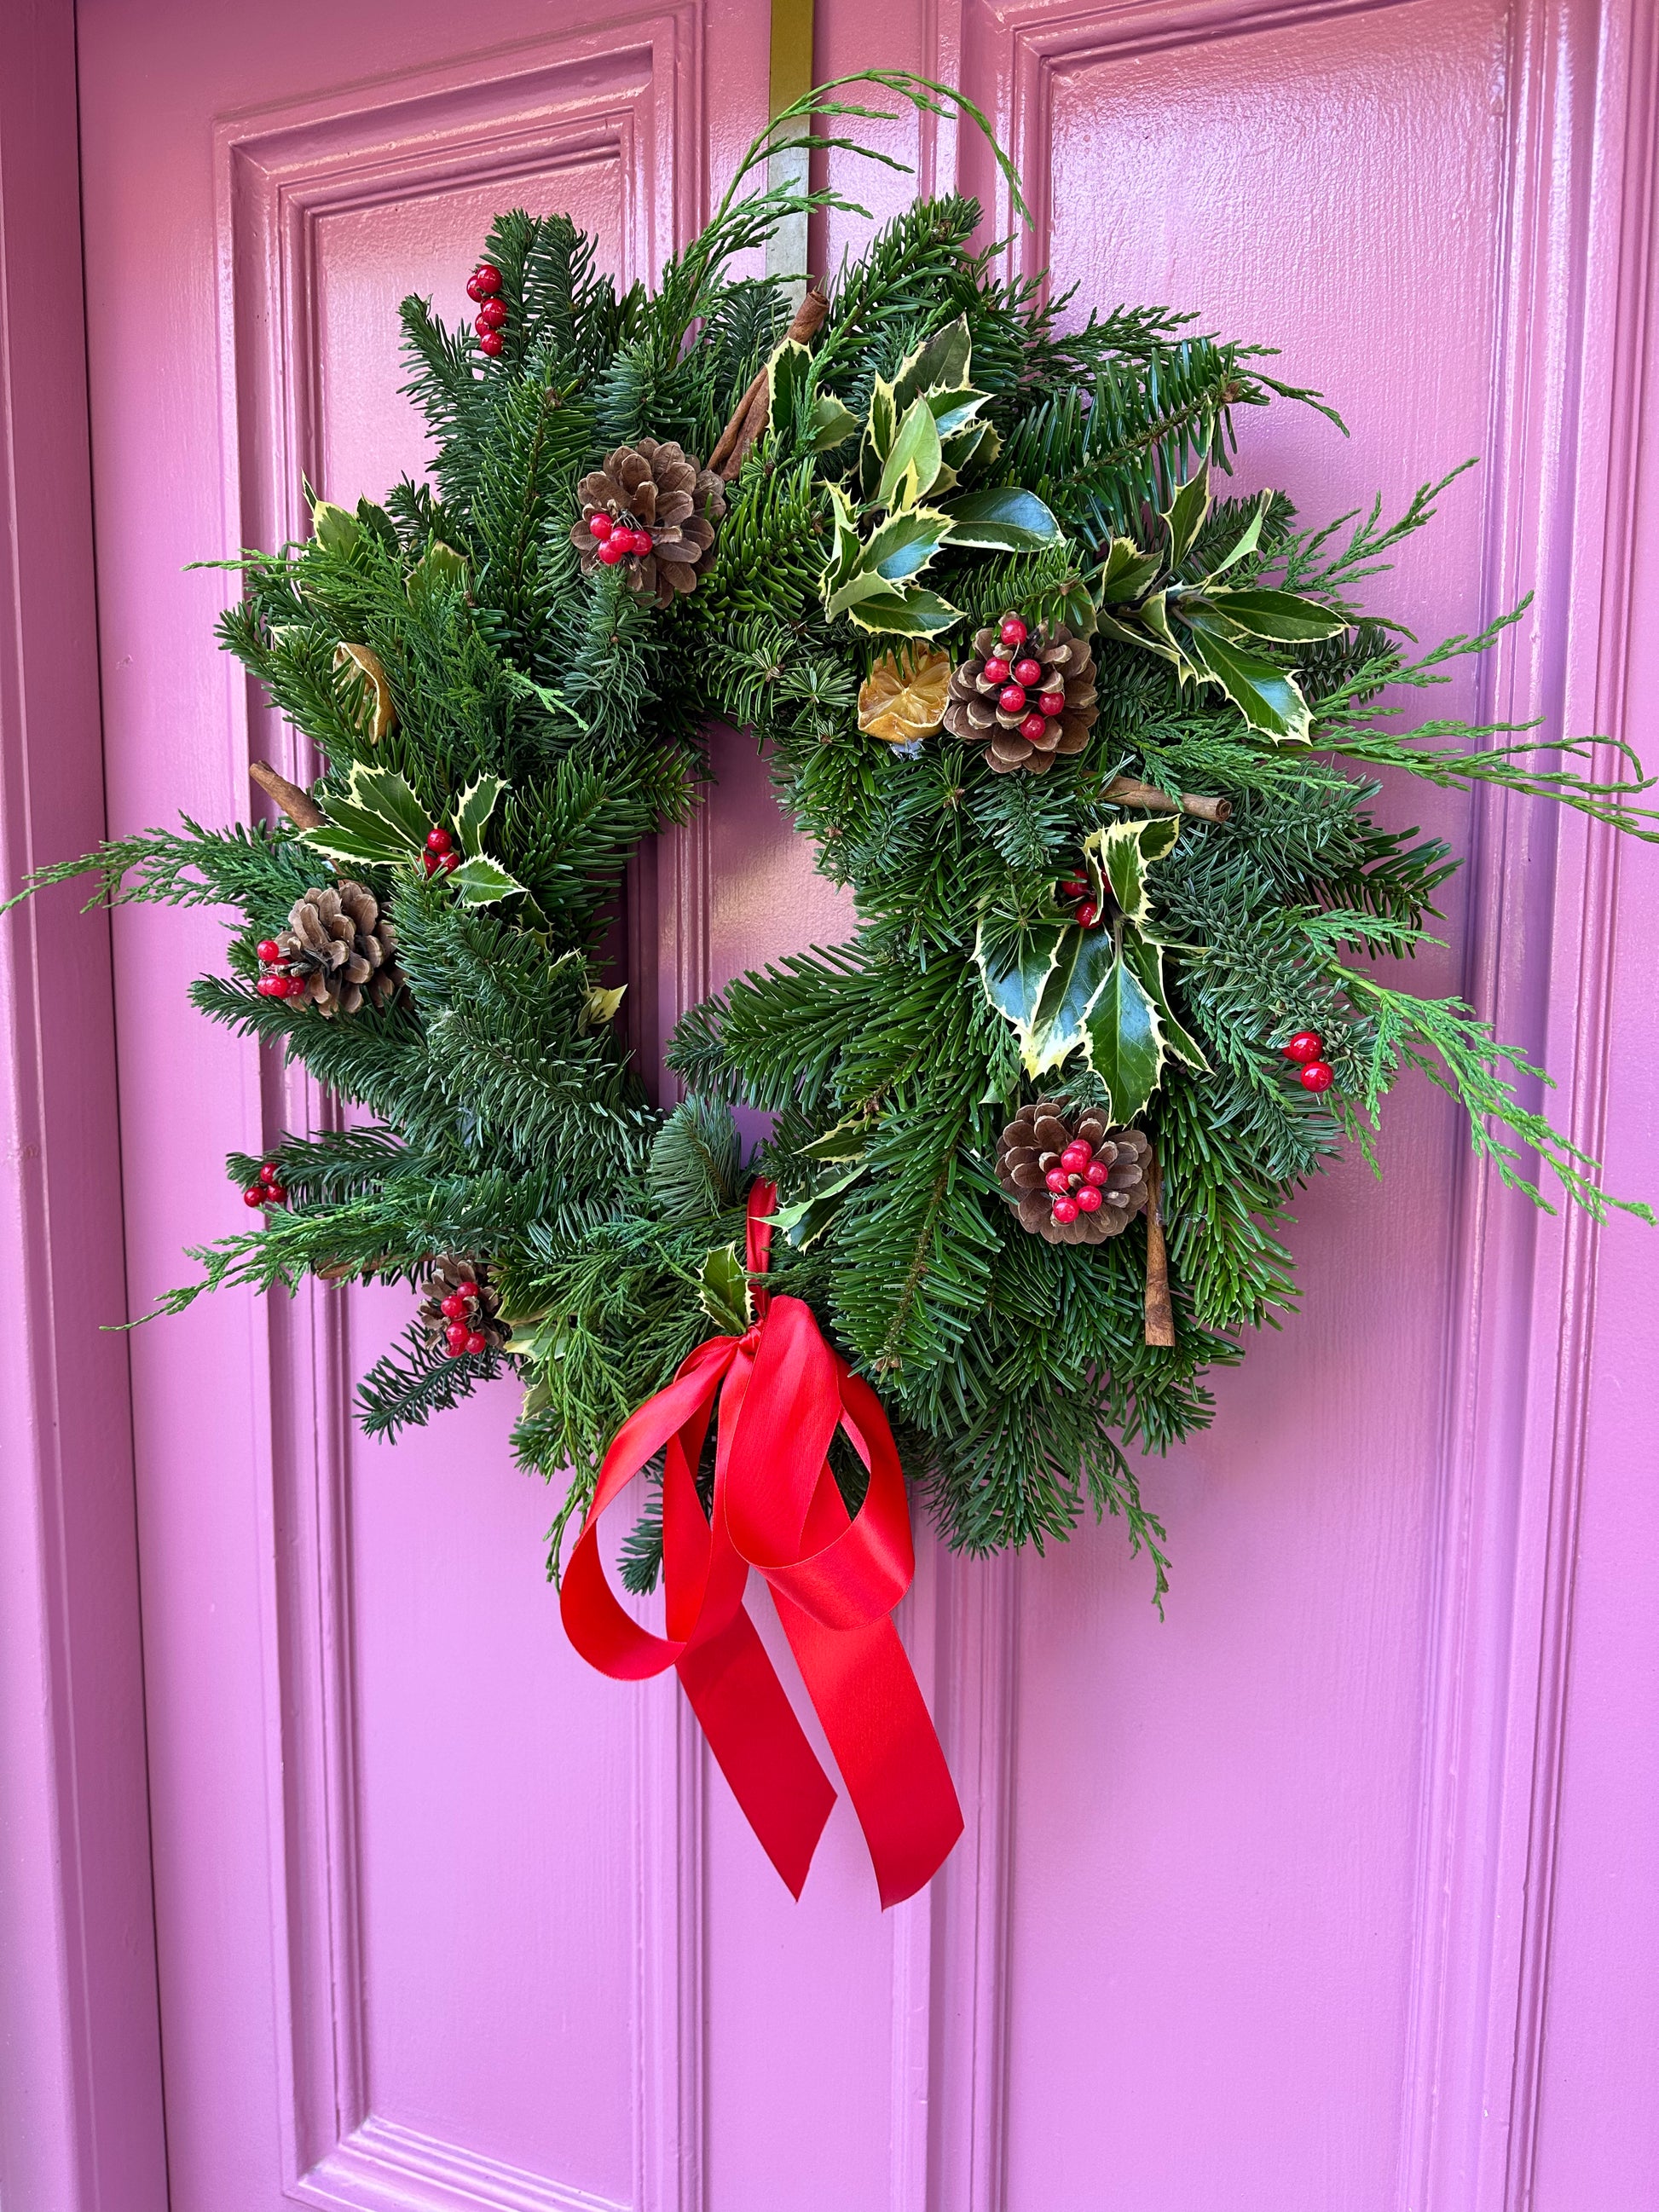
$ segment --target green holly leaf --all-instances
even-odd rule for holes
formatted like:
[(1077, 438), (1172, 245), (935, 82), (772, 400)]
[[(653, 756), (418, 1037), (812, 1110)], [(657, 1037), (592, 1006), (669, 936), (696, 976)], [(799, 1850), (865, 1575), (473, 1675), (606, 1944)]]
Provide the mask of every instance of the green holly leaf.
[(821, 1185), (805, 1199), (786, 1206), (769, 1218), (793, 1249), (806, 1249), (829, 1230), (845, 1206), (848, 1194), (868, 1172), (867, 1165), (862, 1162), (842, 1175)]
[(1255, 549), (1260, 541), (1267, 512), (1267, 495), (1262, 494), (1260, 498), (1255, 511), (1241, 536), (1226, 556), (1210, 574), (1209, 581), (1224, 574)]
[(981, 489), (953, 498), (943, 510), (949, 520), (949, 536), (952, 544), (1003, 551), (1032, 551), (1059, 543), (1062, 533), (1054, 515), (1042, 501), (1028, 490), (1012, 486)]
[(1091, 1004), (1087, 1019), (1088, 1058), (1092, 1069), (1109, 1093), (1110, 1117), (1115, 1123), (1127, 1123), (1144, 1110), (1158, 1085), (1165, 1055), (1164, 1037), (1153, 1000), (1122, 953), (1114, 957)]

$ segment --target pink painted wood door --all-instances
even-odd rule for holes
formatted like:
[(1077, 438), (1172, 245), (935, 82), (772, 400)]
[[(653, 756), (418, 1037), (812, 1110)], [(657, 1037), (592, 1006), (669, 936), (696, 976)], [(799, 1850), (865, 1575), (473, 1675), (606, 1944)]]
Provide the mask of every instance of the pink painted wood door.
[[(157, 1946), (172, 2212), (264, 2212), (280, 2204), (538, 2212), (1305, 2212), (1659, 2206), (1659, 2151), (1630, 2058), (1659, 2018), (1653, 1773), (1615, 1748), (1650, 1712), (1653, 1631), (1613, 1570), (1654, 1538), (1653, 1446), (1615, 1386), (1644, 1361), (1656, 1261), (1640, 1229), (1545, 1225), (1474, 1176), (1450, 1112), (1426, 1085), (1395, 1101), (1379, 1188), (1357, 1161), (1326, 1177), (1300, 1210), (1305, 1312), (1219, 1382), (1214, 1430), (1146, 1476), (1176, 1561), (1167, 1622), (1111, 1526), (1045, 1558), (978, 1565), (923, 1551), (903, 1626), (957, 1775), (969, 1832), (933, 1892), (883, 1917), (844, 1805), (799, 1907), (775, 1881), (664, 1682), (626, 1690), (588, 1673), (565, 1647), (541, 1563), (550, 1500), (509, 1464), (506, 1399), (476, 1402), (393, 1451), (354, 1433), (349, 1388), (404, 1320), (398, 1293), (206, 1302), (133, 1340), (132, 1362)], [(1643, 732), (1626, 696), (1626, 597), (1649, 509), (1630, 493), (1645, 288), (1653, 26), (1620, 0), (820, 0), (817, 70), (905, 65), (957, 80), (994, 117), (1026, 175), (1038, 228), (1015, 252), (1096, 304), (1164, 300), (1283, 352), (1286, 376), (1327, 390), (1354, 435), (1285, 407), (1246, 428), (1242, 475), (1327, 515), (1485, 453), (1378, 596), (1425, 631), (1470, 629), (1536, 583), (1534, 617), (1449, 707)], [(663, 0), (653, 9), (416, 0), (229, 11), (206, 0), (82, 0), (80, 70), (95, 507), (110, 830), (246, 810), (247, 756), (288, 746), (210, 638), (228, 579), (183, 565), (295, 530), (302, 469), (332, 498), (377, 493), (421, 453), (396, 362), (396, 298), (415, 287), (453, 306), (493, 209), (569, 207), (631, 276), (692, 228), (764, 113), (768, 19), (759, 0)], [(1651, 860), (1545, 817), (1402, 789), (1392, 810), (1473, 852), (1431, 982), (1471, 993), (1572, 1079), (1562, 1109), (1626, 1189), (1659, 1190), (1651, 1080), (1651, 994), (1609, 994), (1659, 920)], [(301, 1091), (187, 1011), (183, 984), (220, 957), (214, 921), (144, 909), (115, 928), (127, 1255), (133, 1311), (182, 1274), (181, 1247), (234, 1225), (221, 1156), (313, 1109)], [(845, 926), (742, 736), (724, 735), (708, 809), (658, 852), (637, 948), (656, 1023), (744, 967)], [(905, 122), (881, 134), (933, 187), (979, 190), (1007, 234), (990, 166), (964, 134)], [(1592, 1626), (1572, 1633), (1575, 1560), (1600, 1581)], [(854, 194), (893, 209), (907, 183), (862, 171)], [(1553, 1915), (1576, 1930), (1569, 1964), (1547, 1974)], [(817, 243), (832, 261), (866, 227), (837, 216)], [(1644, 1846), (1607, 1850), (1606, 1807)]]

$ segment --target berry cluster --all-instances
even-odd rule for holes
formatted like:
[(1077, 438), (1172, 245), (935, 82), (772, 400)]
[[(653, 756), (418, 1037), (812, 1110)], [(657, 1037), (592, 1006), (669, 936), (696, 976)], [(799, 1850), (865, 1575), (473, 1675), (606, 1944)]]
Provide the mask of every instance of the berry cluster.
[(282, 948), (274, 938), (260, 940), (255, 950), (263, 971), (255, 987), (257, 994), (272, 998), (305, 999), (309, 993), (308, 976), (295, 971), (291, 963), (285, 961)]
[(244, 1203), (251, 1208), (259, 1208), (270, 1205), (284, 1205), (289, 1193), (279, 1179), (279, 1170), (274, 1163), (267, 1163), (260, 1168), (258, 1180), (243, 1190)]
[(428, 835), (422, 860), (425, 875), (428, 879), (436, 875), (453, 873), (461, 864), (462, 855), (455, 848), (451, 834), (442, 828), (434, 826)]
[(1033, 744), (1046, 734), (1048, 724), (1063, 714), (1066, 704), (1064, 690), (1038, 691), (1032, 704), (1032, 690), (1042, 680), (1043, 670), (1039, 660), (1025, 650), (1030, 629), (1018, 615), (1010, 615), (1001, 623), (998, 635), (1004, 652), (984, 661), (983, 674), (988, 682), (1000, 686), (995, 702), (1003, 714), (1020, 716), (1018, 735)]
[(1073, 876), (1061, 879), (1059, 887), (1060, 896), (1074, 905), (1074, 920), (1080, 927), (1086, 929), (1095, 927), (1100, 919), (1100, 910), (1091, 884), (1085, 878)]
[(1048, 1170), (1043, 1180), (1052, 1194), (1051, 1212), (1054, 1223), (1064, 1225), (1076, 1221), (1079, 1214), (1098, 1212), (1103, 1202), (1103, 1190), (1110, 1175), (1110, 1164), (1097, 1159), (1092, 1144), (1079, 1137), (1068, 1143), (1060, 1155), (1058, 1164)]
[(507, 321), (507, 308), (500, 296), (503, 281), (498, 267), (484, 262), (477, 268), (465, 287), (469, 296), (480, 307), (474, 325), (482, 353), (491, 358), (500, 357), (505, 349), (504, 328)]
[(649, 556), (654, 548), (651, 532), (635, 526), (629, 517), (615, 518), (601, 511), (586, 516), (586, 527), (597, 543), (597, 558), (605, 565), (614, 566), (625, 558)]
[(479, 1290), (475, 1281), (463, 1280), (441, 1299), (440, 1310), (447, 1322), (444, 1346), (446, 1357), (478, 1356), (489, 1350), (489, 1338), (477, 1328)]
[(1328, 1090), (1334, 1080), (1334, 1069), (1323, 1060), (1324, 1042), (1319, 1033), (1304, 1030), (1293, 1036), (1281, 1048), (1284, 1055), (1297, 1066), (1299, 1081), (1304, 1089), (1316, 1094)]

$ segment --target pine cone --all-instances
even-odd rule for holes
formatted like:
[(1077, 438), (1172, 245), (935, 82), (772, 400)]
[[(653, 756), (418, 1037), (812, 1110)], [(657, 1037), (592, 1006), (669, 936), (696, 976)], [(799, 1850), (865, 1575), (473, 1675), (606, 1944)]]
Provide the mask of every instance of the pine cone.
[[(974, 656), (957, 669), (951, 678), (944, 726), (965, 742), (987, 741), (988, 764), (994, 772), (1046, 773), (1055, 757), (1082, 752), (1098, 710), (1091, 647), (1061, 623), (1051, 630), (1044, 624), (1019, 647), (1004, 646), (1000, 626), (988, 626), (974, 634)], [(1038, 663), (1038, 680), (1021, 685), (1012, 673), (1015, 665), (1029, 658)], [(1003, 708), (1000, 698), (1011, 686), (1025, 693), (1024, 702), (1017, 713)], [(1060, 712), (1050, 715), (1039, 702), (1057, 695), (1065, 702)]]
[(582, 574), (590, 574), (601, 560), (601, 540), (589, 526), (595, 515), (607, 515), (617, 528), (646, 532), (652, 540), (649, 554), (628, 553), (605, 565), (624, 565), (630, 586), (665, 607), (678, 593), (690, 593), (714, 562), (716, 525), (726, 512), (721, 480), (672, 441), (660, 443), (647, 437), (611, 452), (602, 469), (584, 477), (577, 489), (583, 515), (570, 530), (570, 541), (580, 552)]
[[(1103, 1115), (1092, 1108), (1077, 1115), (1068, 1102), (1051, 1096), (1024, 1107), (1000, 1137), (995, 1172), (1024, 1230), (1054, 1243), (1095, 1245), (1119, 1234), (1148, 1204), (1150, 1143), (1137, 1129), (1109, 1129)], [(1094, 1161), (1108, 1170), (1098, 1211), (1081, 1212), (1070, 1223), (1055, 1220), (1052, 1210), (1056, 1194), (1046, 1185), (1046, 1174), (1060, 1166), (1061, 1151), (1075, 1140), (1092, 1146)], [(1086, 1182), (1079, 1173), (1070, 1177), (1073, 1191)]]
[(276, 938), (282, 954), (278, 971), (305, 978), (308, 987), (304, 1002), (316, 1005), (325, 1016), (355, 1013), (362, 1006), (365, 992), (376, 1006), (383, 1006), (402, 981), (395, 962), (395, 933), (390, 921), (382, 918), (376, 896), (365, 884), (346, 880), (335, 886), (308, 890), (291, 909), (289, 927)]
[[(446, 1254), (434, 1260), (422, 1287), (424, 1294), (417, 1310), (417, 1319), (424, 1327), (430, 1342), (462, 1352), (466, 1346), (450, 1346), (449, 1330), (458, 1322), (465, 1322), (470, 1334), (483, 1336), (487, 1351), (500, 1351), (507, 1346), (511, 1334), (509, 1326), (500, 1320), (500, 1295), (488, 1279), (488, 1261), (468, 1255)], [(453, 1316), (442, 1311), (444, 1299), (465, 1295), (467, 1311)]]

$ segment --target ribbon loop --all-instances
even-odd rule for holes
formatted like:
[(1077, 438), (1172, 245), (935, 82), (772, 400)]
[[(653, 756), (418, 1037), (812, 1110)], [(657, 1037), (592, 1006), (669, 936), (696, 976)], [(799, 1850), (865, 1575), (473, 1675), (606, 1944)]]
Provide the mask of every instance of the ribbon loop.
[[(962, 1814), (938, 1739), (890, 1615), (914, 1577), (914, 1544), (898, 1454), (879, 1401), (826, 1343), (808, 1306), (751, 1282), (756, 1323), (742, 1335), (712, 1338), (689, 1355), (671, 1382), (625, 1421), (610, 1447), (561, 1587), (562, 1617), (573, 1645), (604, 1674), (636, 1680), (674, 1667), (714, 1755), (756, 1834), (797, 1898), (835, 1797), (742, 1601), (750, 1566), (767, 1581), (807, 1692), (820, 1719), (869, 1846), (884, 1907), (913, 1894), (936, 1872), (962, 1831)], [(622, 1605), (605, 1577), (596, 1537), (600, 1515), (659, 1450), (664, 1454), (663, 1554), (666, 1638), (647, 1632)], [(749, 1194), (746, 1259), (750, 1277), (764, 1275), (769, 1262), (774, 1186), (757, 1182)], [(870, 1478), (858, 1513), (849, 1515), (828, 1460), (836, 1431), (843, 1430)], [(712, 1416), (717, 1422), (713, 1514), (706, 1516), (695, 1480)]]

